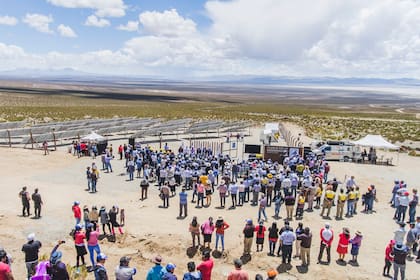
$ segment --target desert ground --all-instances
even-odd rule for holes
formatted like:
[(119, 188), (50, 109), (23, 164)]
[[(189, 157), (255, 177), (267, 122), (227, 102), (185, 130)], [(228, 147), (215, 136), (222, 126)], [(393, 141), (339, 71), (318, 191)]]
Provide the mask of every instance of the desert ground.
[[(193, 216), (197, 216), (200, 223), (204, 222), (209, 216), (216, 218), (221, 215), (230, 226), (225, 235), (225, 255), (215, 259), (212, 279), (226, 279), (228, 273), (233, 269), (232, 260), (242, 255), (243, 245), (242, 229), (247, 218), (257, 219), (258, 208), (248, 205), (231, 210), (215, 208), (220, 204), (217, 195), (213, 195), (213, 202), (209, 208), (196, 209), (194, 204), (188, 204), (188, 218), (178, 219), (178, 197), (171, 198), (169, 209), (160, 208), (161, 202), (158, 196), (158, 190), (154, 185), (150, 186), (148, 200), (140, 201), (140, 178), (133, 181), (126, 181), (124, 162), (116, 159), (112, 161), (114, 173), (101, 173), (98, 183), (98, 193), (92, 194), (86, 192), (85, 168), (95, 161), (100, 168), (100, 159), (93, 160), (89, 157), (78, 158), (67, 152), (67, 147), (61, 147), (44, 157), (43, 151), (18, 148), (0, 148), (1, 157), (0, 166), (2, 177), (0, 192), (2, 205), (0, 216), (0, 244), (13, 256), (14, 262), (12, 268), (16, 279), (24, 279), (26, 273), (23, 254), (20, 249), (26, 241), (26, 235), (34, 231), (37, 239), (43, 243), (41, 254), (49, 254), (57, 240), (65, 239), (66, 243), (59, 248), (63, 251), (63, 261), (73, 266), (76, 262), (74, 244), (69, 234), (74, 224), (71, 208), (73, 201), (78, 200), (84, 205), (108, 206), (117, 205), (126, 210), (126, 222), (123, 236), (117, 235), (117, 242), (111, 243), (105, 239), (100, 242), (101, 249), (109, 258), (105, 265), (113, 280), (113, 271), (122, 255), (132, 256), (131, 266), (137, 267), (138, 272), (135, 279), (145, 279), (147, 271), (153, 265), (150, 260), (154, 255), (161, 254), (164, 264), (171, 262), (177, 265), (175, 273), (181, 280), (188, 261), (195, 261), (197, 265), (201, 260), (199, 252), (190, 258), (186, 253), (192, 242), (187, 227)], [(310, 265), (307, 272), (298, 267), (302, 263), (297, 259), (292, 259), (292, 268), (279, 274), (278, 279), (382, 279), (382, 272), (385, 248), (398, 226), (392, 218), (394, 209), (388, 204), (394, 179), (404, 180), (410, 189), (419, 187), (418, 183), (419, 159), (402, 153), (379, 151), (379, 156), (393, 157), (395, 166), (385, 166), (339, 162), (331, 162), (331, 176), (343, 181), (346, 176), (354, 175), (363, 194), (371, 183), (377, 187), (378, 201), (373, 208), (377, 211), (372, 214), (361, 214), (362, 207), (359, 201), (358, 214), (352, 218), (326, 220), (319, 216), (320, 210), (304, 213), (303, 224), (310, 227), (313, 234)], [(353, 237), (356, 230), (363, 232), (363, 239), (359, 257), (359, 267), (350, 264), (340, 265), (335, 262), (338, 257), (336, 251), (338, 236), (343, 227), (349, 227)], [(31, 194), (36, 186), (40, 191), (44, 202), (41, 219), (33, 219), (21, 216), (21, 203), (17, 193), (26, 185)], [(242, 267), (249, 272), (251, 280), (258, 273), (264, 274), (267, 269), (280, 266), (281, 258), (267, 256), (268, 242), (267, 237), (263, 252), (255, 253), (256, 247), (253, 243), (251, 260)], [(319, 231), (328, 220), (336, 234), (332, 249), (332, 262), (329, 266), (316, 264), (319, 247)], [(406, 274), (408, 279), (420, 279), (420, 265), (408, 260)], [(280, 227), (284, 224), (282, 219), (276, 221), (272, 216), (274, 211), (273, 206), (267, 209), (267, 228), (274, 220)], [(258, 130), (253, 130), (251, 136), (244, 139), (246, 143), (258, 143)], [(123, 140), (111, 142), (115, 150)], [(170, 142), (171, 148), (177, 148), (180, 142)], [(302, 128), (291, 126), (294, 132), (302, 132)], [(283, 204), (280, 215), (285, 217), (285, 208)], [(290, 223), (294, 229), (297, 225), (297, 220)], [(95, 279), (91, 272), (86, 279)], [(213, 235), (212, 249), (215, 245), (215, 239)], [(333, 207), (331, 217), (336, 215)], [(227, 206), (231, 205), (228, 198)], [(189, 200), (192, 194), (189, 190)], [(156, 143), (151, 146), (158, 147)]]

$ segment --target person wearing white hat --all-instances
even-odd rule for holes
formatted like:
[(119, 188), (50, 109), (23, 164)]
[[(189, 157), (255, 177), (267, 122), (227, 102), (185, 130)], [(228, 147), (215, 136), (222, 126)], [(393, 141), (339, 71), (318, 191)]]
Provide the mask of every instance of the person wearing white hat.
[(28, 242), (24, 244), (22, 248), (22, 252), (24, 252), (25, 256), (25, 260), (27, 272), (27, 278), (30, 279), (30, 277), (34, 274), (36, 265), (38, 264), (38, 256), (39, 250), (42, 246), (41, 242), (37, 240), (35, 240), (35, 235), (34, 233), (30, 233), (27, 237)]

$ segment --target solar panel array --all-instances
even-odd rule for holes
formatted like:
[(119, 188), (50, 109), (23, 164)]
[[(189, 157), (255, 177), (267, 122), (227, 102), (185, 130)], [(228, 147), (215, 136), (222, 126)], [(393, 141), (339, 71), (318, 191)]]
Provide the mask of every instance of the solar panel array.
[(44, 141), (51, 141), (61, 139), (76, 139), (88, 134), (93, 131), (102, 135), (107, 135), (124, 134), (131, 138), (142, 138), (148, 136), (158, 136), (164, 134), (194, 134), (214, 132), (236, 132), (244, 129), (251, 125), (247, 122), (243, 121), (231, 122), (227, 122), (219, 120), (205, 120), (195, 121), (190, 118), (167, 120), (148, 118), (115, 118), (111, 119), (102, 119), (78, 120), (62, 122), (54, 122), (38, 124), (28, 126), (28, 122), (14, 122), (0, 123), (0, 138), (8, 138), (10, 133), (11, 138), (21, 140), (22, 145), (34, 142), (40, 143)]

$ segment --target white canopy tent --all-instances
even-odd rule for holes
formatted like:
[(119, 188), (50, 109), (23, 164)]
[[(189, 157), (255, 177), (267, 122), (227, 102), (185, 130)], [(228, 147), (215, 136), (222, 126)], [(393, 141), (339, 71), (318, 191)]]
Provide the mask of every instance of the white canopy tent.
[(366, 135), (366, 136), (356, 141), (352, 142), (356, 145), (368, 147), (381, 148), (394, 150), (398, 150), (400, 146), (397, 146), (391, 143), (386, 140), (380, 135)]
[(91, 132), (91, 133), (82, 138), (81, 137), (81, 141), (90, 142), (101, 142), (106, 140), (106, 138), (94, 132)]

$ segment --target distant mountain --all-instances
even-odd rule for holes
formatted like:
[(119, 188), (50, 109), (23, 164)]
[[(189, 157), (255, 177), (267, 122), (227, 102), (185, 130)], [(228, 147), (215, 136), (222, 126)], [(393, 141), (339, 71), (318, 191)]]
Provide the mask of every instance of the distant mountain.
[(96, 74), (80, 71), (72, 68), (52, 69), (36, 69), (22, 68), (8, 71), (0, 71), (0, 79), (33, 79), (49, 81), (80, 81), (105, 81), (108, 83), (125, 83), (129, 82), (136, 83), (145, 83), (152, 82), (163, 84), (204, 84), (213, 85), (220, 84), (242, 86), (310, 86), (376, 86), (380, 85), (387, 86), (420, 86), (420, 80), (411, 78), (397, 78), (393, 79), (379, 78), (366, 78), (350, 77), (346, 78), (328, 77), (301, 77), (279, 76), (264, 76), (242, 75), (228, 75), (201, 77), (192, 77), (187, 79), (172, 79), (167, 77), (151, 76), (107, 75)]

